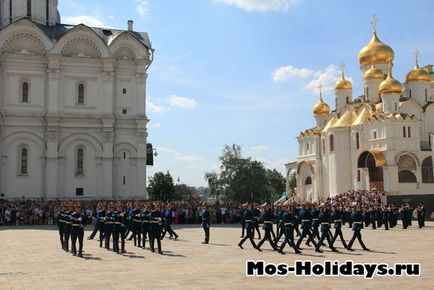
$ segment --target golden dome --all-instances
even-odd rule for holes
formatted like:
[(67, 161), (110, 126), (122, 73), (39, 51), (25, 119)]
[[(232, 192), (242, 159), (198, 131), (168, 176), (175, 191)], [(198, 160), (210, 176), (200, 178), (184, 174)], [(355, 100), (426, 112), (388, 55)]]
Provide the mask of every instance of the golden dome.
[(329, 105), (324, 102), (321, 96), (320, 99), (314, 106), (313, 109), (313, 114), (316, 115), (327, 115), (330, 113), (330, 109)]
[(374, 64), (372, 64), (371, 68), (365, 72), (364, 77), (365, 81), (367, 79), (382, 79), (384, 78), (384, 74), (383, 73), (380, 69), (376, 68)]
[(343, 89), (352, 89), (352, 83), (344, 78), (341, 78), (337, 83), (336, 81), (335, 88), (336, 90)]
[(374, 31), (371, 41), (364, 47), (360, 51), (358, 56), (359, 62), (362, 67), (370, 64), (374, 62), (375, 64), (382, 63), (388, 63), (393, 61), (394, 57), (394, 52), (392, 48), (380, 41), (377, 36), (376, 31)]
[(391, 75), (391, 73), (389, 73), (388, 77), (381, 83), (379, 87), (379, 91), (381, 95), (386, 94), (392, 93), (397, 94), (401, 94), (402, 92), (402, 84), (398, 81), (394, 79)]
[(417, 65), (407, 74), (406, 78), (406, 82), (408, 83), (414, 81), (430, 81), (430, 77), (428, 73), (425, 69), (421, 68)]

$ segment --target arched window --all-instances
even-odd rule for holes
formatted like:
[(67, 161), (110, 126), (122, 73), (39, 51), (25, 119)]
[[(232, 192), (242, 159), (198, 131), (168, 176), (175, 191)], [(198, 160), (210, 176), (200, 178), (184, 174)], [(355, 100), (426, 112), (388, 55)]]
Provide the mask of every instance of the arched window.
[(84, 104), (85, 102), (85, 88), (84, 84), (80, 83), (78, 86), (78, 90), (77, 103), (80, 104)]
[(83, 148), (78, 148), (77, 151), (76, 168), (76, 175), (79, 176), (83, 176), (84, 174), (84, 152)]
[(417, 181), (416, 177), (413, 172), (412, 172), (408, 170), (403, 170), (399, 172), (399, 177), (398, 175), (399, 181), (399, 183), (416, 183)]
[(423, 161), (422, 166), (422, 183), (434, 183), (433, 168), (432, 157), (428, 157)]
[(125, 95), (127, 93), (127, 89), (125, 88), (123, 88), (123, 94)]
[(29, 100), (29, 83), (27, 82), (23, 82), (22, 85), (22, 93), (21, 100), (23, 103), (27, 103)]
[(32, 16), (32, 2), (31, 0), (27, 0), (27, 17), (31, 18)]
[(20, 151), (20, 175), (27, 175), (28, 173), (28, 152), (27, 148), (22, 148)]
[(307, 177), (305, 181), (305, 185), (311, 185), (312, 184), (312, 180), (311, 177)]
[(360, 146), (360, 136), (358, 132), (357, 131), (355, 136), (356, 142), (356, 149), (359, 150)]
[(329, 142), (330, 152), (334, 152), (334, 137), (335, 136), (331, 135), (329, 137)]
[(412, 98), (412, 92), (410, 88), (409, 91), (409, 98)]

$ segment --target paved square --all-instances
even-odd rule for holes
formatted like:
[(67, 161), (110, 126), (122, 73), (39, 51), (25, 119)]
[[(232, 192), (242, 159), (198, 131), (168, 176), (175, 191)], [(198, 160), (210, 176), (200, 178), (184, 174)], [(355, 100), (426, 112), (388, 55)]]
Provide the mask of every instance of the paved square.
[[(0, 289), (162, 289), (398, 289), (434, 289), (434, 259), (433, 251), (434, 223), (428, 221), (427, 228), (421, 230), (414, 226), (407, 230), (403, 230), (399, 227), (389, 231), (365, 229), (362, 232), (365, 243), (376, 252), (362, 252), (356, 241), (355, 247), (356, 251), (351, 253), (339, 247), (342, 253), (332, 253), (327, 248), (323, 254), (314, 253), (313, 248), (304, 247), (303, 255), (288, 253), (284, 256), (274, 252), (265, 244), (261, 253), (254, 249), (246, 242), (244, 251), (238, 248), (240, 226), (215, 226), (211, 228), (211, 244), (202, 246), (203, 235), (202, 228), (194, 226), (174, 226), (181, 239), (177, 241), (167, 239), (163, 240), (164, 257), (133, 246), (129, 241), (126, 247), (128, 254), (121, 256), (100, 248), (97, 240), (89, 241), (85, 240), (85, 259), (74, 257), (60, 249), (58, 233), (55, 227), (0, 228)], [(245, 264), (248, 259), (290, 263), (297, 259), (311, 260), (316, 263), (331, 259), (343, 262), (350, 259), (356, 262), (385, 262), (391, 265), (398, 262), (421, 263), (422, 273), (420, 277), (375, 277), (371, 280), (357, 277), (297, 277), (291, 274), (284, 277), (260, 277), (246, 278), (245, 273)], [(345, 225), (344, 234), (346, 239), (350, 238), (351, 231)], [(86, 231), (85, 238), (90, 233)], [(290, 251), (288, 246), (285, 250)]]

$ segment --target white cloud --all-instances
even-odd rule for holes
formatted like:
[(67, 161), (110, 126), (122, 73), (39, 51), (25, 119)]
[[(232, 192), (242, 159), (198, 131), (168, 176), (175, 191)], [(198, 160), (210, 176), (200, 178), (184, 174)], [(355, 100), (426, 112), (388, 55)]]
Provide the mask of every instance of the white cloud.
[(80, 24), (84, 24), (91, 27), (106, 27), (108, 26), (104, 24), (102, 20), (101, 21), (98, 17), (87, 15), (79, 15), (75, 16), (70, 16), (62, 17), (62, 23), (70, 24), (75, 25)]
[(271, 148), (269, 146), (265, 145), (259, 145), (257, 146), (253, 146), (249, 148), (250, 151), (254, 151), (265, 152), (270, 150)]
[(163, 113), (167, 111), (168, 109), (162, 106), (155, 105), (155, 104), (150, 101), (150, 98), (147, 98), (146, 103), (146, 107), (148, 112), (155, 113)]
[(136, 10), (139, 15), (144, 16), (148, 13), (149, 9), (149, 4), (147, 0), (135, 0), (136, 4)]
[(279, 11), (286, 12), (290, 8), (296, 5), (300, 0), (214, 0), (217, 2), (223, 3), (227, 5), (233, 5), (239, 8), (249, 12), (258, 11), (256, 12)]
[(161, 128), (161, 123), (153, 123), (148, 126), (151, 128)]
[(174, 107), (178, 107), (186, 109), (192, 109), (196, 107), (196, 101), (193, 99), (182, 97), (174, 95), (170, 95), (172, 96), (169, 96), (169, 104)]
[[(329, 65), (323, 69), (315, 72), (314, 79), (309, 82), (304, 88), (311, 91), (315, 94), (318, 94), (319, 90), (319, 85), (321, 81), (323, 87), (322, 89), (323, 93), (328, 93), (333, 91), (335, 84), (341, 77), (341, 73), (339, 69), (334, 65)], [(347, 80), (352, 81), (352, 78), (346, 77)]]
[(168, 154), (173, 155), (173, 161), (178, 162), (185, 162), (189, 163), (193, 162), (202, 161), (203, 159), (197, 156), (188, 155), (180, 152), (176, 150), (171, 148), (162, 147), (157, 149), (158, 151), (158, 153), (165, 154), (165, 153)]
[(295, 78), (306, 78), (310, 76), (314, 73), (314, 71), (306, 68), (297, 68), (290, 65), (288, 66), (280, 67), (273, 72), (273, 81), (277, 82), (278, 81), (284, 81)]

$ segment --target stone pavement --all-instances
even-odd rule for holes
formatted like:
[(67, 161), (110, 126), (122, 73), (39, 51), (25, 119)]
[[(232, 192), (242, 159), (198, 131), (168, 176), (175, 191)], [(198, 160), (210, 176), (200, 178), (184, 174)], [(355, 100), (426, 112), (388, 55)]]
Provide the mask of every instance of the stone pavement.
[[(356, 241), (354, 253), (341, 249), (341, 253), (332, 253), (327, 248), (323, 254), (315, 253), (312, 248), (304, 247), (303, 255), (296, 255), (292, 253), (281, 255), (272, 251), (266, 243), (261, 253), (254, 249), (246, 242), (244, 251), (238, 248), (240, 226), (216, 226), (211, 228), (211, 244), (202, 246), (203, 233), (201, 228), (196, 226), (174, 227), (181, 239), (177, 241), (167, 239), (163, 240), (164, 256), (134, 247), (131, 242), (126, 242), (128, 254), (118, 255), (100, 248), (97, 240), (89, 241), (85, 240), (85, 258), (74, 257), (60, 249), (58, 233), (55, 227), (12, 228), (0, 227), (0, 289), (151, 289), (298, 289), (434, 289), (434, 256), (433, 251), (434, 223), (427, 222), (428, 227), (421, 230), (414, 226), (407, 230), (402, 230), (399, 226), (391, 231), (364, 229), (362, 233), (366, 245), (376, 252), (363, 252)], [(398, 262), (421, 263), (422, 273), (420, 277), (374, 277), (371, 281), (360, 277), (297, 277), (292, 274), (282, 277), (245, 277), (246, 263), (249, 259), (278, 263), (292, 263), (298, 259), (320, 262), (327, 260), (338, 260), (343, 262), (349, 259), (358, 262), (385, 262), (391, 265)], [(346, 239), (350, 239), (351, 231), (345, 227), (344, 234)], [(85, 238), (90, 233), (86, 231)], [(286, 251), (292, 250), (287, 246)]]

